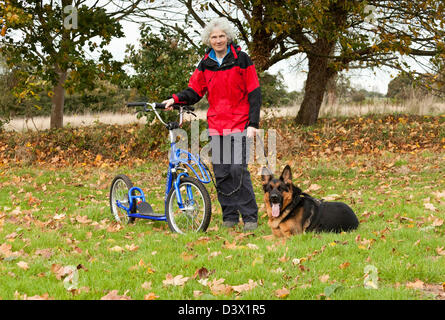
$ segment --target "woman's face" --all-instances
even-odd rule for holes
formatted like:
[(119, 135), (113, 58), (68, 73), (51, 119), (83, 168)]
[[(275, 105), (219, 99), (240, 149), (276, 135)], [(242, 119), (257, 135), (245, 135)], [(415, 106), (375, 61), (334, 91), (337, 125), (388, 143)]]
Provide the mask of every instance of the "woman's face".
[(226, 33), (219, 29), (214, 29), (210, 35), (210, 44), (216, 53), (225, 53), (227, 49), (227, 43), (228, 41)]

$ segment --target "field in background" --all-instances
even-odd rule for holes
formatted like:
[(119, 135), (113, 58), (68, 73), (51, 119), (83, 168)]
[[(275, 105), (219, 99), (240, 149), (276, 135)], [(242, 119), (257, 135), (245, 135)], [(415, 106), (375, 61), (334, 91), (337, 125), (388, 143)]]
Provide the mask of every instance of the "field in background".
[[(370, 114), (386, 114), (401, 113), (419, 115), (436, 115), (445, 113), (445, 103), (436, 102), (433, 98), (422, 100), (410, 100), (401, 105), (389, 104), (384, 103), (352, 104), (323, 104), (320, 111), (320, 117), (359, 116)], [(64, 118), (64, 125), (74, 127), (94, 125), (96, 123), (124, 125), (122, 124), (136, 123), (145, 124), (145, 118), (137, 119), (136, 114), (105, 112), (107, 113), (76, 115), (66, 115)], [(35, 117), (28, 119), (19, 118), (11, 120), (5, 127), (6, 130), (22, 131), (27, 130), (44, 130), (49, 128), (50, 117)], [(289, 116), (294, 117), (298, 113), (299, 105), (285, 106), (278, 108), (263, 108), (261, 112), (261, 119), (276, 117), (285, 117)], [(202, 119), (206, 119), (206, 110), (196, 110), (197, 118)], [(193, 116), (185, 116), (191, 118)]]

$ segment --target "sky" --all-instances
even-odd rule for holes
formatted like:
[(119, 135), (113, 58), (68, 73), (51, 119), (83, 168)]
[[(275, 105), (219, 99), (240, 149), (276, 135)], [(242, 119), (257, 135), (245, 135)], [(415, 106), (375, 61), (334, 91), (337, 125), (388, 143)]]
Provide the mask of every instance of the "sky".
[[(353, 87), (357, 89), (365, 89), (368, 91), (375, 91), (386, 95), (388, 83), (392, 80), (390, 71), (379, 70), (374, 71), (370, 70), (356, 70), (347, 74)], [(126, 37), (113, 39), (107, 49), (112, 53), (114, 58), (119, 61), (123, 60), (125, 56), (125, 50), (128, 43), (137, 46), (139, 42), (139, 26), (137, 23), (124, 21), (122, 23), (125, 36)], [(270, 68), (268, 71), (273, 74), (280, 72), (283, 74), (284, 81), (287, 86), (288, 91), (301, 91), (306, 79), (306, 72), (301, 69), (293, 69), (288, 61), (281, 61)], [(397, 74), (392, 71), (393, 76)]]

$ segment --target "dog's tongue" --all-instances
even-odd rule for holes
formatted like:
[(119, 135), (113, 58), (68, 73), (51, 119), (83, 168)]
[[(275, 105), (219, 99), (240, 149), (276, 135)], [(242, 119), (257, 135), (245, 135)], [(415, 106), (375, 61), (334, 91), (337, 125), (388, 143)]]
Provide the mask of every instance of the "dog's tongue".
[(276, 203), (273, 203), (272, 206), (272, 216), (274, 217), (278, 217), (280, 214), (280, 204)]

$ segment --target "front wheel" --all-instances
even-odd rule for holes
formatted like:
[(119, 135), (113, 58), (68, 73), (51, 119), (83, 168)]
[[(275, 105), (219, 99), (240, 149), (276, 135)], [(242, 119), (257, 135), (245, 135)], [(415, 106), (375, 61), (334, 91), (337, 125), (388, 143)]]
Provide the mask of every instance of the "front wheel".
[(207, 190), (201, 182), (194, 178), (189, 177), (182, 178), (179, 186), (179, 190), (182, 200), (183, 208), (180, 208), (177, 199), (176, 190), (173, 186), (168, 194), (166, 204), (166, 215), (169, 227), (173, 232), (182, 233), (205, 231), (210, 223), (211, 213), (211, 201)]

